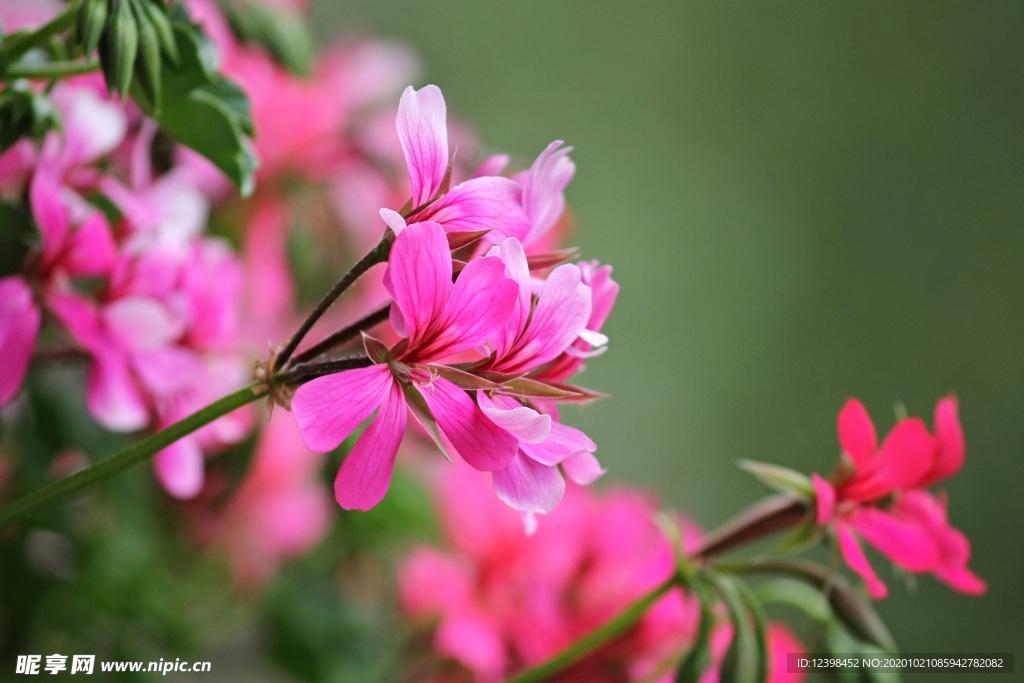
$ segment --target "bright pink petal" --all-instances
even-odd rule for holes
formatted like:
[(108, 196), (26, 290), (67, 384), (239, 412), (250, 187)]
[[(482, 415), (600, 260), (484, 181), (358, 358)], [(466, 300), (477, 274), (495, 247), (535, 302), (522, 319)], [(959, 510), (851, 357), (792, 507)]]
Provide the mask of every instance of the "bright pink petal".
[(473, 578), (468, 564), (432, 548), (421, 547), (413, 550), (402, 563), (398, 575), (399, 598), (403, 610), (414, 617), (435, 617), (446, 611), (465, 603), (473, 587)]
[(848, 528), (841, 524), (837, 524), (835, 528), (840, 550), (848, 566), (863, 578), (867, 586), (870, 595), (875, 599), (883, 599), (888, 593), (886, 586), (875, 573), (862, 549), (858, 540)]
[(396, 455), (406, 428), (407, 410), (401, 387), (393, 380), (382, 401), (377, 415), (360, 437), (354, 447), (345, 458), (335, 480), (334, 489), (337, 502), (345, 509), (368, 510), (381, 501), (388, 490)]
[(596, 457), (590, 452), (580, 452), (563, 460), (561, 466), (566, 476), (575, 483), (581, 485), (589, 485), (605, 474), (606, 470), (602, 467)]
[(4, 405), (14, 397), (20, 389), (30, 364), (41, 321), (41, 313), (34, 303), (30, 287), (19, 277), (7, 277), (0, 280), (0, 356), (3, 360), (4, 369), (0, 374), (0, 406)]
[(545, 440), (551, 432), (552, 422), (550, 415), (542, 414), (531, 408), (524, 406), (513, 399), (505, 396), (489, 397), (486, 392), (479, 392), (477, 396), (478, 404), (483, 412), (494, 423), (512, 434), (522, 442), (531, 443), (538, 443)]
[(446, 106), (440, 89), (433, 85), (429, 85), (416, 92), (410, 85), (401, 95), (396, 122), (399, 137), (406, 161), (410, 178), (412, 197), (414, 207), (422, 206), (434, 198), (440, 189), (449, 161), (446, 120)]
[(106, 275), (113, 268), (117, 255), (117, 248), (106, 219), (103, 214), (97, 211), (92, 213), (75, 231), (70, 241), (63, 265), (70, 275), (95, 276)]
[(554, 509), (563, 496), (565, 489), (565, 482), (557, 467), (542, 464), (518, 453), (504, 469), (493, 473), (494, 490), (499, 499), (512, 508), (523, 512), (546, 513)]
[(838, 416), (838, 427), (840, 446), (852, 459), (855, 467), (858, 471), (867, 466), (873, 460), (877, 446), (877, 435), (873, 424), (864, 406), (856, 399), (850, 398), (845, 405)]
[(526, 329), (532, 310), (532, 292), (530, 272), (526, 255), (521, 243), (515, 239), (510, 238), (489, 250), (488, 255), (496, 256), (502, 260), (506, 267), (506, 275), (514, 281), (518, 288), (518, 297), (512, 312), (495, 339), (494, 350), (497, 358), (505, 357), (522, 332)]
[(324, 376), (312, 380), (298, 387), (292, 400), (292, 408), (298, 428), (307, 447), (314, 452), (327, 452), (337, 447), (385, 400), (393, 383), (389, 368), (382, 364)]
[(505, 276), (505, 267), (501, 260), (494, 257), (485, 257), (472, 260), (459, 274), (442, 317), (433, 323), (433, 338), (424, 347), (413, 351), (414, 357), (421, 362), (433, 361), (474, 348), (494, 337), (504, 324), (515, 305), (517, 294), (517, 286)]
[(86, 404), (89, 411), (97, 421), (113, 431), (134, 431), (147, 426), (151, 420), (146, 402), (135, 379), (131, 374), (126, 358), (107, 352), (102, 352), (97, 355), (88, 375), (86, 391)]
[(812, 474), (812, 482), (815, 492), (816, 514), (816, 521), (819, 526), (825, 526), (832, 518), (834, 511), (836, 499), (835, 491), (831, 484), (816, 474)]
[(60, 197), (61, 187), (51, 168), (39, 168), (32, 179), (29, 192), (29, 198), (31, 210), (42, 237), (44, 267), (50, 268), (58, 261), (66, 246), (70, 229), (66, 209)]
[(934, 419), (935, 425), (935, 433), (938, 450), (933, 468), (926, 480), (920, 486), (925, 486), (949, 477), (956, 473), (962, 468), (965, 456), (965, 440), (963, 430), (958, 417), (958, 405), (956, 396), (948, 396), (941, 399), (936, 406)]
[(924, 423), (919, 418), (909, 418), (899, 422), (889, 433), (875, 458), (854, 479), (840, 489), (840, 498), (861, 501), (873, 500), (896, 490), (913, 486), (921, 478), (922, 474), (930, 471), (934, 460), (935, 444)]
[(451, 254), (443, 229), (436, 223), (424, 222), (414, 224), (397, 236), (390, 252), (388, 267), (384, 277), (384, 284), (394, 299), (392, 310), (399, 309), (399, 317), (392, 316), (392, 323), (399, 334), (409, 339), (410, 346), (415, 346), (427, 331), (431, 322), (439, 318), (447, 302), (452, 289), (452, 277)]
[(939, 552), (926, 530), (920, 525), (894, 516), (876, 508), (858, 508), (848, 517), (849, 525), (857, 531), (860, 536), (895, 563), (910, 571), (920, 572), (932, 570), (939, 562)]
[(482, 177), (469, 180), (453, 188), (427, 209), (415, 216), (415, 220), (430, 220), (441, 224), (447, 233), (474, 232), (489, 230), (488, 239), (496, 243), (508, 238), (524, 239), (529, 229), (529, 221), (521, 206), (521, 188), (511, 179), (499, 177)]
[(103, 352), (109, 345), (109, 341), (100, 324), (100, 316), (93, 303), (87, 300), (74, 291), (59, 288), (55, 288), (46, 293), (46, 305), (56, 316), (78, 343), (91, 352)]
[(528, 326), (505, 359), (499, 359), (498, 366), (502, 371), (512, 373), (526, 372), (555, 359), (577, 339), (588, 321), (591, 311), (590, 289), (582, 283), (579, 269), (575, 265), (567, 264), (558, 267), (550, 274), (540, 291)]
[(474, 468), (484, 471), (495, 471), (505, 468), (516, 453), (519, 443), (515, 437), (499, 427), (486, 417), (465, 391), (443, 378), (437, 378), (429, 385), (416, 387), (424, 397), (441, 431), (461, 457)]
[(940, 551), (939, 565), (935, 570), (936, 577), (954, 589), (970, 595), (980, 595), (987, 591), (987, 584), (966, 567), (970, 557), (970, 545), (965, 535), (949, 524), (944, 504), (929, 493), (915, 490), (911, 491), (900, 497), (895, 506), (896, 513), (919, 524), (928, 532)]
[(195, 439), (187, 437), (178, 441), (156, 454), (154, 464), (158, 480), (169, 494), (178, 499), (191, 499), (200, 493), (204, 480), (204, 456)]
[(790, 673), (788, 663), (791, 656), (802, 656), (806, 654), (806, 647), (782, 622), (771, 622), (768, 626), (768, 648), (769, 652), (768, 683), (801, 683), (807, 677), (802, 673)]

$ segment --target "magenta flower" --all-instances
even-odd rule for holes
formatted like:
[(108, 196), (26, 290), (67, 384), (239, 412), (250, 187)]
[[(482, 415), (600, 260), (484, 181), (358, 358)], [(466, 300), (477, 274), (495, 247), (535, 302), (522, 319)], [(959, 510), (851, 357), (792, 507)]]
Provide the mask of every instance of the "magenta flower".
[(373, 365), (317, 378), (298, 387), (291, 404), (302, 438), (311, 450), (322, 452), (334, 449), (376, 410), (376, 416), (344, 460), (334, 484), (338, 504), (347, 509), (370, 509), (382, 499), (388, 488), (395, 459), (406, 425), (410, 399), (415, 417), (430, 431), (435, 429), (443, 445), (448, 446), (475, 468), (490, 471), (503, 469), (515, 454), (518, 440), (487, 418), (467, 392), (436, 373), (432, 364), (481, 345), (494, 336), (514, 309), (517, 285), (506, 277), (504, 263), (496, 257), (479, 258), (468, 263), (453, 285), (451, 256), (444, 230), (439, 224), (431, 221), (411, 225), (394, 239), (384, 283), (393, 298), (391, 324), (402, 340), (375, 359)]
[(387, 209), (381, 211), (387, 223), (398, 233), (406, 223), (429, 221), (439, 223), (447, 233), (490, 231), (495, 241), (509, 237), (524, 238), (531, 226), (522, 206), (522, 188), (512, 179), (495, 176), (487, 176), (472, 178), (450, 189), (446, 187), (451, 156), (449, 151), (445, 103), (440, 89), (431, 84), (417, 91), (408, 86), (401, 97), (397, 118), (397, 129), (409, 174), (411, 193), (411, 207), (405, 218)]
[(3, 360), (5, 368), (0, 375), (0, 407), (13, 399), (20, 389), (28, 369), (40, 326), (41, 314), (34, 302), (30, 287), (21, 278), (13, 276), (0, 279), (0, 356)]
[[(537, 283), (531, 278), (525, 252), (517, 240), (510, 238), (488, 252), (502, 259), (507, 273), (518, 286), (518, 297), (513, 311), (493, 341), (493, 353), (481, 366), (482, 370), (509, 376), (524, 375), (554, 360), (579, 338), (591, 316), (592, 296), (590, 288), (583, 283), (579, 267), (567, 264), (556, 267), (545, 281)], [(541, 413), (533, 406), (506, 395), (491, 396), (480, 391), (478, 400), (481, 407), (491, 420), (517, 437), (520, 443), (517, 453), (507, 467), (493, 474), (495, 493), (509, 506), (528, 514), (550, 512), (562, 497), (565, 485), (559, 466), (577, 483), (589, 484), (605, 472), (593, 455), (596, 445), (581, 431), (558, 423), (556, 415)]]
[(858, 535), (898, 565), (911, 572), (932, 572), (941, 581), (961, 592), (976, 595), (986, 591), (986, 584), (966, 567), (970, 554), (969, 543), (963, 534), (949, 525), (943, 499), (938, 499), (923, 488), (958, 472), (964, 462), (965, 444), (954, 396), (939, 400), (935, 412), (935, 435), (930, 434), (921, 419), (910, 418), (899, 421), (879, 447), (874, 426), (862, 404), (854, 399), (849, 400), (840, 413), (838, 421), (840, 443), (849, 461), (841, 466), (830, 482), (813, 474), (819, 525), (833, 527), (842, 554), (848, 565), (863, 578), (872, 597), (880, 599), (887, 595), (887, 589), (872, 568), (859, 543)]

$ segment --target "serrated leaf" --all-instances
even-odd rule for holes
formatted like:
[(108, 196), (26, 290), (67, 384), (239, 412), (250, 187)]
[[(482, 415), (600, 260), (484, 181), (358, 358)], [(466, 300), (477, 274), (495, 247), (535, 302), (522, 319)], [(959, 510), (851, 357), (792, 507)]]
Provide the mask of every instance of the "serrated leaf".
[(452, 464), (453, 461), (445, 445), (438, 425), (426, 401), (416, 388), (409, 384), (402, 383), (402, 388), (408, 405), (421, 424), (431, 437), (444, 457)]
[(809, 501), (814, 499), (814, 489), (810, 478), (803, 474), (794, 470), (773, 464), (748, 460), (739, 460), (738, 467), (751, 474), (768, 486), (783, 493), (789, 493)]
[(675, 683), (698, 683), (711, 662), (711, 635), (714, 625), (714, 597), (702, 583), (695, 583), (691, 588), (691, 593), (698, 601), (700, 608), (700, 619), (697, 636), (692, 646), (680, 663), (675, 675)]

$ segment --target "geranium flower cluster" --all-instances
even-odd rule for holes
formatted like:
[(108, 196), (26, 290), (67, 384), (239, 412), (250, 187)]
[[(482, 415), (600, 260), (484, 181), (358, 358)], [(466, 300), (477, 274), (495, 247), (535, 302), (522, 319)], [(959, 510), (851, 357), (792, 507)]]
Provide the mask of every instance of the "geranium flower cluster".
[[(429, 628), (432, 650), (449, 666), (433, 668), (432, 683), (473, 680), (483, 683), (505, 680), (526, 667), (545, 661), (624, 610), (631, 603), (666, 580), (675, 569), (673, 546), (656, 522), (657, 506), (648, 497), (624, 488), (598, 495), (571, 485), (563, 501), (532, 536), (525, 534), (517, 517), (489, 496), (479, 474), (463, 466), (436, 478), (434, 492), (445, 541), (445, 547), (419, 546), (399, 566), (399, 595), (401, 607), (410, 620)], [(654, 603), (637, 625), (560, 674), (555, 680), (594, 683), (620, 681), (671, 681), (678, 662), (696, 640), (700, 617), (697, 601), (677, 586)], [(800, 681), (803, 675), (786, 673), (786, 653), (801, 653), (804, 648), (784, 626), (773, 622), (769, 628), (770, 680)], [(726, 619), (715, 625), (711, 639), (711, 665), (701, 681), (714, 681), (733, 632)], [(690, 521), (680, 518), (686, 552), (693, 552), (701, 542), (702, 532)]]
[[(18, 394), (34, 354), (71, 350), (84, 353), (90, 361), (84, 403), (94, 418), (114, 432), (164, 427), (244, 383), (247, 368), (238, 352), (238, 303), (242, 282), (242, 269), (227, 242), (203, 235), (209, 204), (186, 169), (175, 166), (158, 174), (151, 163), (155, 126), (106, 97), (100, 79), (89, 76), (59, 83), (51, 94), (62, 116), (63, 130), (49, 133), (38, 149), (23, 140), (0, 157), (4, 200), (16, 203), (24, 196), (37, 232), (26, 234), (29, 246), (19, 271), (0, 281), (0, 338), (10, 371), (0, 381), (0, 404), (8, 403)], [(155, 460), (157, 474), (168, 491), (182, 498), (196, 494), (203, 481), (203, 450), (239, 440), (247, 429), (244, 418), (231, 416), (165, 449)]]
[(550, 512), (564, 493), (564, 475), (587, 484), (603, 473), (593, 454), (596, 447), (582, 432), (559, 423), (553, 400), (587, 398), (592, 394), (564, 383), (586, 357), (601, 349), (607, 341), (599, 331), (618, 293), (608, 268), (591, 263), (555, 265), (551, 254), (534, 254), (539, 267), (531, 268), (531, 248), (555, 225), (564, 209), (563, 191), (575, 170), (560, 142), (553, 143), (526, 172), (515, 178), (481, 174), (452, 187), (445, 104), (439, 88), (428, 86), (418, 91), (408, 87), (400, 101), (396, 125), (408, 169), (412, 199), (403, 212), (382, 208), (381, 215), (394, 235), (383, 283), (393, 300), (390, 310), (391, 345), (364, 333), (368, 366), (319, 377), (299, 386), (290, 402), (305, 443), (315, 451), (333, 450), (376, 410), (376, 415), (344, 460), (335, 483), (336, 499), (345, 508), (367, 509), (377, 504), (386, 492), (410, 411), (444, 452), (453, 452), (478, 470), (493, 472), (494, 490), (508, 505), (529, 515)]
[(882, 599), (888, 591), (871, 566), (858, 540), (859, 536), (905, 570), (917, 573), (932, 572), (940, 581), (965, 594), (978, 595), (985, 592), (986, 584), (969, 569), (970, 546), (965, 536), (948, 523), (945, 496), (937, 496), (925, 489), (957, 473), (964, 466), (965, 440), (959, 419), (956, 397), (949, 396), (939, 400), (935, 410), (933, 435), (919, 418), (903, 418), (893, 428), (879, 447), (875, 428), (864, 406), (855, 399), (850, 399), (839, 414), (838, 431), (844, 458), (829, 481), (813, 474), (818, 524), (834, 530), (840, 551), (849, 567), (863, 578), (872, 597)]

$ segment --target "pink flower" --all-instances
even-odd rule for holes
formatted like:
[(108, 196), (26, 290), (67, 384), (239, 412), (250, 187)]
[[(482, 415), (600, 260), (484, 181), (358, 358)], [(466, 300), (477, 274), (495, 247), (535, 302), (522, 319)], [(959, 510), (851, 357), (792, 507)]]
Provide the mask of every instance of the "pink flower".
[(508, 237), (523, 238), (530, 229), (530, 224), (522, 205), (522, 188), (512, 179), (495, 176), (475, 177), (449, 189), (445, 186), (450, 162), (445, 101), (437, 86), (429, 85), (418, 91), (409, 86), (401, 97), (397, 118), (397, 127), (408, 170), (412, 197), (410, 209), (405, 218), (388, 209), (381, 210), (386, 222), (398, 233), (406, 223), (429, 221), (439, 223), (447, 233), (489, 231), (493, 240), (498, 241)]
[(327, 532), (331, 519), (330, 496), (317, 475), (323, 459), (305, 449), (293, 425), (283, 414), (269, 419), (262, 430), (255, 449), (253, 465), (224, 511), (216, 543), (227, 552), (235, 583), (243, 589), (258, 586), (271, 579), (284, 559), (297, 556), (314, 546)]
[(540, 244), (545, 247), (554, 245), (541, 242), (563, 216), (566, 207), (564, 191), (573, 178), (576, 169), (575, 165), (568, 155), (572, 151), (572, 147), (562, 147), (563, 141), (557, 140), (549, 145), (536, 159), (529, 169), (513, 177), (522, 186), (524, 210), (530, 223), (530, 229), (523, 239), (523, 243), (531, 252)]
[[(525, 534), (517, 514), (488, 495), (485, 479), (467, 468), (459, 467), (439, 478), (436, 496), (448, 548), (417, 547), (399, 567), (400, 606), (413, 620), (434, 624), (433, 647), (439, 655), (460, 665), (481, 682), (506, 680), (512, 673), (545, 660), (622, 611), (630, 603), (663, 582), (674, 570), (672, 546), (652, 519), (657, 508), (644, 496), (621, 490), (599, 496), (571, 486), (562, 502), (532, 537)], [(659, 600), (635, 628), (578, 664), (558, 680), (589, 682), (642, 680), (679, 653), (694, 639), (699, 618), (695, 602), (676, 589)], [(699, 544), (700, 532), (686, 521), (686, 545)]]
[[(475, 468), (490, 471), (504, 469), (515, 453), (518, 440), (485, 417), (468, 393), (432, 370), (433, 363), (477, 347), (493, 337), (515, 306), (517, 286), (504, 275), (504, 264), (496, 257), (477, 258), (463, 268), (453, 286), (451, 256), (443, 228), (432, 221), (412, 225), (394, 239), (384, 283), (392, 296), (391, 325), (403, 339), (371, 366), (319, 377), (298, 387), (291, 404), (303, 439), (310, 449), (321, 453), (335, 448), (376, 410), (377, 414), (344, 460), (334, 484), (338, 503), (347, 509), (369, 509), (378, 503), (387, 491), (395, 457), (406, 427), (407, 400), (425, 405), (442, 440)], [(429, 431), (435, 427), (421, 408), (413, 412)]]
[[(579, 267), (567, 264), (555, 268), (544, 282), (533, 282), (522, 245), (510, 237), (489, 252), (503, 260), (507, 273), (518, 286), (518, 298), (512, 313), (493, 341), (494, 352), (480, 367), (485, 371), (513, 376), (529, 373), (560, 356), (583, 332), (591, 314), (592, 292), (583, 282)], [(495, 493), (509, 506), (526, 513), (549, 513), (561, 499), (565, 486), (559, 465), (579, 484), (589, 484), (604, 473), (593, 454), (597, 447), (583, 432), (556, 422), (557, 415), (543, 414), (527, 402), (503, 395), (490, 396), (481, 391), (477, 401), (491, 420), (520, 439), (519, 450), (508, 466), (493, 475)]]
[(19, 276), (0, 278), (0, 358), (3, 358), (4, 370), (0, 375), (0, 407), (13, 399), (20, 389), (28, 369), (40, 326), (41, 314), (34, 302), (30, 287)]
[(874, 427), (863, 405), (854, 399), (849, 400), (840, 413), (838, 421), (840, 443), (848, 459), (829, 482), (815, 474), (812, 478), (816, 492), (818, 525), (829, 525), (834, 529), (840, 550), (849, 566), (864, 579), (871, 595), (878, 600), (885, 597), (888, 589), (875, 573), (861, 547), (858, 535), (898, 565), (911, 572), (930, 572), (956, 590), (973, 595), (986, 591), (985, 583), (966, 567), (970, 555), (968, 540), (948, 523), (944, 499), (938, 499), (923, 488), (959, 472), (964, 460), (965, 443), (958, 417), (956, 398), (951, 396), (939, 400), (935, 412), (935, 435), (930, 434), (921, 419), (910, 418), (899, 421), (879, 447)]

